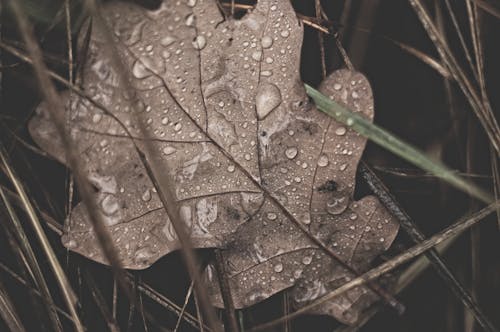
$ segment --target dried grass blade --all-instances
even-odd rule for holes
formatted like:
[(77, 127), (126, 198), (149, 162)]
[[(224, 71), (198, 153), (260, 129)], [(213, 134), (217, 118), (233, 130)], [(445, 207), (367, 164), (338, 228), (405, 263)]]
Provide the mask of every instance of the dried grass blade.
[(485, 104), (480, 95), (479, 96), (472, 83), (467, 77), (463, 70), (442, 37), (434, 23), (431, 19), (425, 7), (420, 0), (408, 0), (420, 20), (428, 35), (434, 44), (437, 51), (445, 63), (453, 77), (468, 100), (473, 110), (486, 132), (491, 143), (500, 156), (500, 128), (491, 108), (489, 104)]
[[(206, 289), (202, 285), (202, 280), (199, 272), (197, 260), (188, 235), (179, 213), (179, 207), (173, 189), (173, 183), (168, 174), (155, 160), (159, 160), (152, 144), (147, 139), (145, 142), (145, 153), (139, 149), (133, 138), (132, 140), (143, 164), (155, 188), (164, 207), (182, 246), (181, 251), (191, 278), (194, 282), (202, 309), (206, 315), (208, 325), (215, 330), (220, 330), (220, 324), (210, 303)], [(107, 50), (110, 54), (110, 58), (118, 73), (122, 88), (129, 93), (130, 96), (136, 96), (134, 89), (129, 82), (128, 73), (120, 59), (117, 52), (115, 43), (112, 38), (109, 29), (99, 11), (98, 6), (94, 0), (86, 0), (85, 4), (94, 19), (94, 23), (99, 25), (104, 34), (109, 46)], [(139, 112), (135, 111), (136, 122), (143, 137), (151, 137), (140, 118)], [(131, 107), (135, 110), (135, 103), (131, 102)]]
[(419, 244), (414, 246), (403, 253), (395, 257), (358, 277), (351, 280), (340, 287), (308, 305), (303, 307), (287, 316), (257, 326), (249, 331), (261, 331), (306, 313), (311, 309), (344, 293), (349, 290), (363, 285), (367, 282), (375, 279), (405, 263), (446, 240), (461, 233), (479, 222), (497, 209), (500, 203), (496, 203), (488, 206), (471, 215), (461, 218), (455, 223), (445, 229)]
[[(16, 237), (18, 248), (24, 264), (31, 277), (34, 281), (41, 294), (43, 294), (42, 300), (47, 310), (49, 318), (53, 325), (54, 330), (58, 331), (62, 331), (62, 325), (56, 313), (56, 307), (49, 289), (32, 248), (18, 217), (2, 187), (0, 187), (0, 196), (12, 223), (13, 228), (12, 233)], [(0, 154), (4, 152), (1, 149)]]
[(0, 280), (0, 315), (3, 319), (6, 325), (11, 331), (22, 332), (26, 331), (22, 322), (17, 313), (15, 309), (15, 305), (11, 301), (9, 296), (2, 282)]
[(46, 236), (36, 212), (26, 192), (11, 167), (4, 154), (3, 147), (0, 150), (0, 159), (6, 174), (14, 186), (28, 215), (28, 218), (31, 223), (36, 235), (40, 242), (43, 251), (47, 258), (51, 268), (61, 289), (65, 301), (71, 314), (76, 329), (83, 332), (84, 330), (83, 326), (80, 321), (76, 308), (76, 297), (62, 268)]
[[(92, 197), (92, 189), (88, 181), (85, 176), (81, 166), (72, 146), (71, 139), (66, 131), (65, 124), (64, 108), (52, 83), (50, 77), (47, 73), (47, 69), (43, 61), (42, 53), (35, 39), (29, 23), (18, 2), (14, 0), (9, 0), (8, 2), (16, 20), (20, 32), (33, 62), (33, 68), (41, 90), (49, 106), (50, 115), (60, 137), (66, 153), (66, 159), (73, 171), (83, 200), (100, 244), (115, 273), (119, 280), (124, 280), (123, 275), (123, 268), (102, 218), (98, 212), (97, 204)], [(79, 322), (74, 304), (74, 296), (69, 291), (69, 284), (62, 271), (49, 245), (49, 248), (45, 248), (46, 253), (52, 253), (49, 257), (52, 266), (58, 277), (59, 282), (64, 294), (65, 299), (74, 317), (75, 322)], [(26, 194), (18, 189), (19, 193), (23, 200), (27, 200)], [(80, 323), (75, 326), (80, 331), (84, 330)], [(38, 222), (37, 224), (42, 236), (46, 239)], [(34, 209), (29, 214), (37, 217)], [(49, 244), (45, 242), (44, 246)]]
[[(493, 325), (478, 304), (456, 277), (453, 274), (450, 269), (442, 259), (436, 249), (433, 248), (424, 254), (439, 275), (454, 294), (473, 315), (476, 320), (485, 331), (496, 331)], [(425, 237), (416, 224), (406, 212), (401, 207), (386, 187), (373, 171), (363, 162), (360, 167), (360, 172), (372, 191), (373, 191), (382, 203), (392, 214), (398, 218), (402, 227), (412, 240), (416, 244), (420, 243), (425, 240)]]

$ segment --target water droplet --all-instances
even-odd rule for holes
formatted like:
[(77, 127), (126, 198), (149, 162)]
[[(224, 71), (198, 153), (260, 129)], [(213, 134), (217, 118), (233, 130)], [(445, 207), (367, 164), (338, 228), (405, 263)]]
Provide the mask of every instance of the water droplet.
[(185, 25), (190, 27), (191, 26), (195, 25), (194, 24), (195, 19), (195, 15), (193, 14), (191, 14), (187, 16), (185, 20)]
[(233, 165), (229, 165), (227, 169), (229, 171), (227, 172), (233, 173), (235, 170), (235, 166)]
[(116, 213), (119, 209), (120, 208), (119, 203), (118, 201), (114, 195), (107, 195), (101, 202), (101, 207), (105, 215), (110, 216), (111, 216)]
[(181, 123), (177, 123), (176, 125), (175, 123), (174, 130), (174, 131), (178, 132), (179, 131), (182, 129), (182, 125)]
[(162, 50), (161, 55), (164, 59), (169, 59), (171, 55), (171, 53), (170, 52), (166, 50)]
[(281, 31), (280, 35), (284, 38), (287, 38), (289, 35), (290, 34), (288, 30), (285, 30)]
[(260, 51), (256, 51), (252, 53), (252, 59), (256, 61), (260, 61), (262, 58), (262, 52)]
[(161, 122), (163, 125), (167, 125), (169, 120), (167, 117), (163, 117), (161, 121)]
[(78, 244), (77, 243), (74, 239), (71, 239), (64, 243), (64, 244), (68, 249), (72, 249), (76, 248)]
[(173, 43), (174, 43), (176, 39), (174, 37), (170, 36), (166, 36), (160, 40), (160, 44), (165, 47), (169, 46)]
[(270, 213), (267, 213), (267, 218), (270, 220), (276, 220), (277, 216), (277, 214), (272, 212), (268, 212)]
[(102, 115), (103, 114), (97, 113), (93, 115), (92, 120), (93, 123), (96, 123), (100, 122), (101, 118), (102, 120)]
[(206, 45), (206, 38), (204, 36), (200, 35), (196, 37), (193, 42), (193, 45), (195, 49), (202, 50)]
[(293, 273), (294, 278), (297, 279), (300, 277), (303, 271), (299, 269), (300, 270), (295, 270)]
[(311, 219), (309, 214), (307, 213), (305, 214), (299, 218), (302, 223), (306, 225), (309, 225), (311, 223)]
[(151, 200), (152, 196), (150, 191), (149, 189), (145, 189), (147, 190), (142, 194), (141, 199), (146, 202)]
[(356, 215), (358, 214), (353, 213), (350, 215), (350, 219), (352, 220), (356, 220), (358, 216)]
[(291, 147), (285, 150), (285, 154), (288, 159), (292, 159), (296, 157), (298, 153), (298, 149), (295, 147)]
[(342, 136), (346, 134), (347, 130), (345, 127), (339, 127), (335, 130), (335, 134), (339, 136)]
[(278, 273), (282, 272), (283, 270), (283, 264), (279, 263), (274, 266), (274, 271)]
[(359, 98), (359, 94), (355, 91), (353, 91), (351, 95), (353, 99), (355, 99)]
[(255, 99), (257, 115), (260, 120), (264, 119), (267, 115), (281, 104), (282, 99), (280, 91), (274, 84), (267, 83), (263, 83), (259, 85), (259, 87)]
[(305, 256), (304, 258), (303, 256), (302, 263), (305, 265), (309, 265), (312, 261), (312, 257), (310, 256)]
[(171, 146), (166, 146), (168, 147), (163, 148), (163, 153), (166, 155), (170, 155), (176, 152), (176, 148), (175, 148)]
[(384, 242), (385, 240), (382, 236), (379, 240), (380, 242)]
[(152, 75), (152, 74), (144, 65), (140, 60), (136, 60), (134, 64), (132, 70), (133, 75), (137, 78), (140, 79), (142, 79)]
[(337, 215), (342, 213), (347, 207), (347, 205), (348, 201), (346, 197), (334, 197), (331, 201), (327, 203), (327, 212), (333, 215)]
[(333, 85), (333, 89), (338, 91), (338, 90), (342, 89), (342, 85), (338, 83), (336, 83)]
[(354, 123), (354, 119), (352, 118), (348, 118), (346, 121), (347, 126), (352, 126)]
[(264, 49), (270, 48), (272, 46), (273, 42), (272, 38), (269, 36), (264, 36), (261, 40), (261, 44)]
[(195, 6), (197, 1), (198, 0), (188, 0), (187, 2), (187, 6), (191, 7), (191, 8)]
[(344, 171), (347, 167), (347, 164), (343, 164), (339, 167), (340, 171)]
[(329, 159), (327, 155), (325, 154), (321, 154), (319, 158), (317, 164), (320, 167), (326, 167), (329, 163)]

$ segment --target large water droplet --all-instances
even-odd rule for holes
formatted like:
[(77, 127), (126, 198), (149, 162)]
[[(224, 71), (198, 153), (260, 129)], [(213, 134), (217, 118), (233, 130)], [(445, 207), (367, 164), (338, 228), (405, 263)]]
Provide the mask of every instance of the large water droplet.
[(267, 115), (281, 104), (282, 99), (280, 91), (274, 84), (267, 83), (260, 84), (255, 98), (257, 115), (260, 120), (264, 119)]
[(252, 53), (252, 59), (254, 59), (256, 61), (260, 61), (262, 58), (262, 52), (260, 51), (256, 51)]
[(178, 132), (179, 131), (182, 129), (182, 125), (181, 123), (177, 123), (176, 125), (175, 123), (174, 130), (174, 131)]
[(175, 148), (171, 146), (165, 146), (167, 147), (163, 148), (163, 153), (166, 155), (170, 155), (176, 152), (176, 148)]
[(151, 200), (152, 196), (150, 190), (148, 189), (146, 189), (143, 194), (142, 193), (141, 199), (146, 202)]
[(272, 38), (269, 36), (264, 36), (261, 40), (261, 44), (264, 49), (270, 48), (272, 46), (273, 42)]
[(278, 273), (282, 272), (283, 270), (283, 264), (279, 263), (274, 266), (274, 271)]
[(102, 120), (102, 115), (101, 113), (97, 113), (93, 115), (92, 120), (93, 123), (97, 123), (100, 122), (101, 118)]
[(345, 197), (334, 197), (331, 201), (327, 202), (327, 212), (333, 215), (337, 215), (342, 213), (347, 207), (348, 203), (348, 199), (344, 196)]
[(137, 60), (134, 64), (132, 70), (133, 75), (137, 78), (140, 79), (142, 79), (152, 75), (152, 74), (144, 65), (140, 60)]
[(278, 216), (274, 213), (271, 212), (267, 213), (267, 218), (270, 220), (275, 220), (277, 217)]
[(115, 196), (113, 195), (107, 195), (101, 202), (101, 206), (102, 210), (105, 215), (110, 216), (114, 215), (119, 209), (120, 208), (119, 203)]
[(204, 36), (200, 35), (196, 37), (193, 42), (193, 45), (195, 49), (202, 50), (206, 45), (206, 38)]
[(309, 265), (312, 261), (312, 257), (310, 256), (304, 256), (302, 260), (302, 263), (305, 265)]
[(346, 134), (347, 130), (345, 127), (339, 127), (335, 130), (335, 134), (339, 136), (342, 136)]
[(161, 45), (166, 47), (171, 45), (176, 39), (174, 37), (170, 36), (166, 36), (160, 40), (160, 43)]
[(193, 14), (191, 14), (187, 16), (185, 20), (185, 25), (190, 27), (194, 25), (195, 17), (195, 15)]
[(285, 150), (285, 154), (288, 159), (292, 159), (296, 157), (298, 153), (298, 149), (295, 147), (291, 147)]
[(321, 154), (319, 158), (317, 164), (320, 167), (326, 167), (329, 163), (329, 159), (327, 155), (325, 154)]

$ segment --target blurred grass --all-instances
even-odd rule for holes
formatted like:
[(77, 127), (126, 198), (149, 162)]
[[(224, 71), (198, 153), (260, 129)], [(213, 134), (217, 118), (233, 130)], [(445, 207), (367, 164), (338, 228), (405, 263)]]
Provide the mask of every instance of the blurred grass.
[[(442, 160), (453, 169), (481, 175), (476, 182), (485, 188), (498, 187), (497, 155), (485, 151), (489, 143), (482, 128), (473, 133), (463, 129), (470, 123), (477, 124), (467, 100), (453, 82), (436, 74), (427, 64), (423, 65), (374, 37), (378, 34), (414, 47), (415, 53), (429, 54), (429, 59), (439, 59), (428, 37), (406, 2), (385, 2), (369, 0), (352, 0), (344, 2), (321, 1), (325, 12), (340, 27), (339, 36), (357, 68), (368, 74), (374, 87), (377, 106), (377, 124), (412, 141), (419, 149), (398, 142), (396, 148), (393, 144), (395, 137), (359, 121), (356, 126), (375, 136), (401, 157), (416, 164), (425, 163), (421, 167), (482, 200), (491, 200), (491, 196), (477, 185), (464, 180), (438, 160)], [(362, 331), (385, 330), (417, 331), (426, 330), (453, 331), (465, 330), (464, 312), (433, 273), (426, 273), (417, 281), (415, 271), (420, 272), (427, 264), (423, 257), (397, 277), (405, 281), (401, 297), (411, 308), (405, 316), (397, 317), (383, 310), (369, 321)], [(401, 203), (429, 235), (434, 233), (456, 217), (466, 213), (470, 203), (468, 195), (461, 195), (424, 174), (418, 173), (410, 178), (401, 173), (383, 176)], [(500, 287), (498, 229), (494, 222), (486, 222), (477, 229), (481, 234), (481, 243), (470, 243), (462, 238), (452, 245), (448, 242), (449, 252), (444, 258), (467, 286), (473, 287), (479, 301), (490, 315), (500, 303), (494, 295)], [(104, 305), (113, 306), (108, 270), (68, 253), (61, 247), (58, 237), (48, 233), (48, 239), (79, 297), (78, 310), (82, 315), (85, 327), (90, 331), (112, 330), (114, 323), (107, 314), (102, 314)], [(159, 323), (146, 318), (152, 329), (161, 326), (174, 326), (180, 309), (175, 305), (182, 303), (189, 286), (185, 284), (186, 273), (177, 268), (181, 265), (178, 255), (166, 258), (147, 271), (134, 273), (149, 282), (135, 281), (136, 288), (148, 296), (144, 304), (147, 312), (155, 314)], [(29, 199), (44, 210), (51, 211), (51, 204), (63, 210), (67, 198), (53, 194), (64, 187), (64, 171), (52, 162), (34, 155), (5, 131), (1, 130), (0, 137), (12, 159), (11, 165), (17, 172), (21, 181), (29, 190)], [(478, 91), (490, 93), (493, 110), (499, 99), (491, 87), (498, 86), (498, 45), (494, 31), (498, 31), (498, 22), (468, 10), (465, 1), (450, 2), (465, 36), (463, 44), (474, 50), (469, 57), (484, 56), (484, 79), (487, 85), (479, 87), (474, 80), (478, 73), (465, 72), (472, 78), (467, 83)], [(3, 53), (0, 65), (2, 69), (0, 120), (15, 135), (29, 142), (23, 123), (37, 101), (37, 90), (32, 85), (31, 71)], [(30, 17), (47, 52), (58, 54), (64, 64), (67, 49), (65, 45), (63, 0), (19, 0)], [(5, 270), (0, 270), (0, 281), (6, 283), (0, 295), (2, 318), (10, 329), (22, 329), (18, 326), (24, 323), (28, 329), (52, 330), (35, 314), (31, 302), (21, 295), (27, 292), (27, 288), (15, 288), (7, 279)], [(325, 38), (325, 58), (320, 57), (317, 30), (306, 28), (302, 73), (305, 81), (313, 85), (321, 81), (323, 66), (329, 71), (342, 65), (331, 37)], [(256, 324), (270, 315), (283, 315), (280, 300), (272, 299), (253, 308), (238, 312), (243, 325)], [(364, 158), (368, 163), (382, 167), (408, 167), (398, 159), (370, 144)], [(318, 326), (317, 330), (331, 331), (336, 324), (329, 319), (305, 316), (290, 324), (287, 331), (303, 331)], [(458, 64), (476, 71), (478, 66), (469, 63), (456, 41), (450, 20), (445, 16), (443, 32), (451, 37), (447, 44)], [(26, 237), (44, 274), (49, 272), (36, 237), (26, 224), (29, 219), (22, 212), (19, 216), (20, 227), (26, 228)], [(118, 297), (117, 324), (127, 330), (129, 305), (121, 292)], [(87, 14), (81, 9), (81, 1), (71, 0), (71, 18), (73, 34)], [(461, 158), (466, 143), (474, 141), (477, 154), (474, 167), (469, 169)], [(18, 38), (9, 25), (12, 18), (4, 13), (2, 17), (2, 37), (14, 42)], [(314, 1), (294, 0), (297, 10), (305, 16), (315, 16)], [(196, 331), (195, 305), (189, 305), (187, 310), (188, 324), (182, 323), (179, 331)], [(8, 257), (8, 241), (1, 244), (0, 262), (17, 267), (15, 257)], [(443, 101), (441, 87), (444, 81), (450, 83), (452, 108)], [(474, 283), (470, 282), (471, 250), (480, 263)], [(61, 303), (62, 299), (54, 279), (46, 278), (55, 303)], [(498, 12), (493, 2), (474, 0), (467, 4), (479, 3), (491, 13)], [(476, 37), (484, 43), (472, 42), (469, 34), (471, 24), (482, 27)], [(145, 330), (139, 314), (132, 318), (132, 330)], [(38, 182), (51, 191), (50, 204), (45, 204)], [(393, 249), (400, 252), (409, 242), (401, 235)], [(80, 270), (89, 271), (97, 282), (90, 287), (86, 276)], [(65, 330), (70, 327), (66, 316), (60, 315)], [(54, 68), (64, 75), (68, 75), (68, 68)], [(50, 229), (60, 231), (60, 227), (52, 220)], [(432, 20), (435, 11), (427, 0)], [(325, 108), (336, 110), (330, 103), (325, 101)], [(467, 332), (480, 330), (472, 324)], [(451, 69), (437, 61), (438, 68)], [(0, 217), (8, 213), (3, 206)], [(0, 184), (8, 184), (3, 175)], [(484, 53), (478, 52), (478, 46), (483, 49)], [(246, 5), (253, 1), (240, 1)], [(454, 135), (449, 134), (453, 125)]]

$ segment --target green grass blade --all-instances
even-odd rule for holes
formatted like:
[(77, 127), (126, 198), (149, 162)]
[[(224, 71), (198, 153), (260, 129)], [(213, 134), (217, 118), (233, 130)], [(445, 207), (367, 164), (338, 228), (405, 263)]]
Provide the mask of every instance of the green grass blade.
[(421, 151), (380, 127), (372, 123), (361, 116), (347, 109), (329, 98), (305, 83), (306, 92), (314, 101), (319, 110), (327, 114), (332, 117), (337, 121), (343, 123), (362, 135), (379, 145), (418, 167), (435, 175), (455, 187), (486, 203), (490, 203), (494, 201), (491, 195), (474, 184), (467, 181), (460, 177), (452, 170), (439, 161), (432, 160)]

